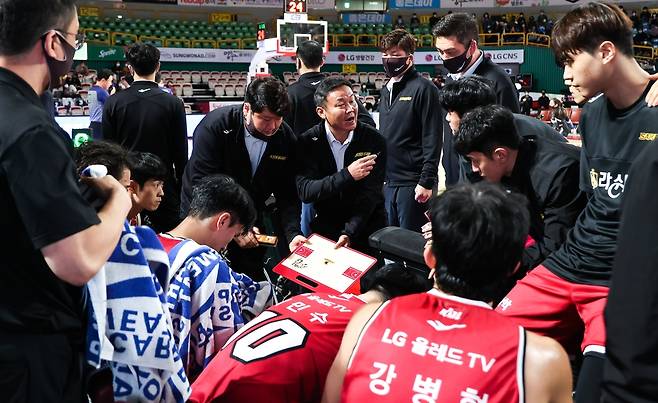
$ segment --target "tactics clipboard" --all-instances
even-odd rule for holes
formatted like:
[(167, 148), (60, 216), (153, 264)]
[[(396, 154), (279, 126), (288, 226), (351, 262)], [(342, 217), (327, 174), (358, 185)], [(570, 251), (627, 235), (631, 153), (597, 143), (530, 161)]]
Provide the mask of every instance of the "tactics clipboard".
[(360, 294), (359, 280), (367, 271), (375, 265), (376, 259), (355, 250), (345, 247), (334, 249), (336, 242), (313, 233), (308, 239), (307, 243), (301, 245), (286, 258), (274, 267), (273, 271), (292, 281), (316, 292), (343, 293), (349, 293)]

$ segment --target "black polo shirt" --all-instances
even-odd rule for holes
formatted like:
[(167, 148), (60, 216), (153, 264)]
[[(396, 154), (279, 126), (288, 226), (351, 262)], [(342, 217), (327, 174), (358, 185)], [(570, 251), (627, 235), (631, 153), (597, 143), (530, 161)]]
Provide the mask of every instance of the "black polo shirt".
[(58, 279), (48, 267), (40, 249), (100, 222), (95, 212), (82, 197), (78, 188), (75, 168), (64, 140), (59, 135), (54, 122), (42, 105), (38, 96), (26, 82), (10, 71), (0, 68), (0, 181), (0, 227), (3, 231), (3, 239), (0, 243), (0, 333), (11, 334), (67, 334), (76, 344), (83, 340), (80, 289)]

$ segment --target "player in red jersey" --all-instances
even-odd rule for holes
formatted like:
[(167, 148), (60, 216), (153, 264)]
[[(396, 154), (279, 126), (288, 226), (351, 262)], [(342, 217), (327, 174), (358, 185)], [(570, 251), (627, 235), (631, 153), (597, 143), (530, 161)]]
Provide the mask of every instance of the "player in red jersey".
[(193, 384), (190, 402), (316, 402), (320, 400), (327, 373), (338, 350), (345, 327), (354, 313), (366, 303), (384, 301), (397, 296), (426, 291), (429, 287), (428, 281), (398, 263), (386, 265), (375, 273), (369, 290), (360, 296), (350, 294), (332, 295), (325, 293), (316, 293), (299, 295), (270, 308), (247, 324), (231, 338), (205, 369)]
[(402, 402), (561, 402), (571, 401), (571, 373), (566, 353), (554, 340), (527, 332), (511, 320), (491, 310), (491, 301), (505, 281), (519, 266), (529, 224), (528, 212), (520, 195), (509, 194), (494, 184), (480, 183), (452, 188), (435, 200), (430, 211), (433, 243), (429, 241), (423, 253), (428, 267), (435, 269), (435, 288), (428, 293), (402, 297), (380, 304), (369, 304), (354, 315), (346, 330), (341, 347), (327, 379), (323, 402)]

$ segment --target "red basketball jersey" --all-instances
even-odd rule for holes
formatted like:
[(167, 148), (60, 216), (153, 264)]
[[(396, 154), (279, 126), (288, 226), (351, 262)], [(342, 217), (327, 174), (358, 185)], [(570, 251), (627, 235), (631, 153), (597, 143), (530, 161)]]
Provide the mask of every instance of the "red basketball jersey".
[(166, 253), (168, 253), (179, 243), (185, 239), (183, 238), (174, 237), (168, 234), (158, 234), (157, 236), (161, 243)]
[(342, 390), (342, 402), (413, 402), (506, 403), (523, 401), (523, 362), (525, 347), (525, 331), (481, 302), (452, 296), (433, 290), (428, 293), (395, 298), (382, 305), (367, 323), (360, 336), (349, 363)]
[(339, 348), (345, 328), (354, 312), (364, 305), (363, 301), (352, 294), (332, 295), (321, 292), (296, 296), (268, 309), (234, 334), (192, 385), (191, 402), (313, 402), (321, 399), (327, 374)]

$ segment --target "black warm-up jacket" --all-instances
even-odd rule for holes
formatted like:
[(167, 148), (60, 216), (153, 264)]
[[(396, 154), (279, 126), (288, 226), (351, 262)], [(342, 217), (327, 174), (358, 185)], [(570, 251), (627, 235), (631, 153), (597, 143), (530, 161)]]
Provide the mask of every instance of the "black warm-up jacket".
[(392, 101), (391, 94), (386, 86), (381, 89), (379, 128), (387, 142), (388, 156), (386, 175), (387, 186), (414, 186), (418, 184), (427, 189), (435, 187), (437, 181), (438, 163), (440, 156), (442, 141), (442, 130), (439, 95), (438, 89), (432, 82), (424, 78), (412, 67), (403, 76), (400, 82), (394, 84), (392, 88)]
[(300, 233), (300, 218), (301, 206), (295, 190), (294, 177), (297, 169), (296, 152), (296, 138), (289, 126), (284, 122), (269, 141), (255, 173), (252, 179), (252, 170), (249, 156), (245, 143), (245, 135), (244, 118), (241, 104), (223, 107), (209, 113), (199, 124), (194, 133), (194, 145), (192, 154), (184, 175), (180, 209), (187, 214), (194, 184), (204, 177), (214, 174), (225, 174), (232, 177), (247, 190), (254, 202), (260, 218), (266, 202), (273, 193), (281, 218), (281, 225), (289, 241)]
[[(358, 122), (351, 142), (345, 151), (343, 167), (337, 167), (327, 137), (324, 121), (305, 132), (299, 139), (299, 147), (304, 150), (300, 160), (300, 172), (297, 176), (296, 181), (299, 197), (305, 202), (314, 203), (316, 214), (311, 224), (313, 231), (330, 238), (336, 239), (343, 234), (347, 235), (356, 247), (367, 246), (367, 239), (370, 234), (386, 225), (386, 215), (382, 190), (387, 155), (385, 141), (377, 130), (366, 124)], [(358, 181), (354, 180), (347, 168), (353, 161), (372, 154), (378, 154), (375, 166), (369, 175)]]
[[(501, 182), (506, 188), (522, 194), (528, 199), (528, 207), (530, 215), (530, 225), (529, 234), (535, 241), (534, 245), (525, 248), (522, 260), (522, 270), (527, 271), (540, 264), (548, 255), (556, 250), (565, 242), (568, 231), (574, 227), (576, 220), (587, 202), (586, 195), (579, 189), (580, 149), (567, 143), (558, 142), (544, 136), (525, 136), (520, 144), (514, 168), (511, 175), (503, 178)], [(470, 173), (471, 181), (480, 181), (480, 176)]]

